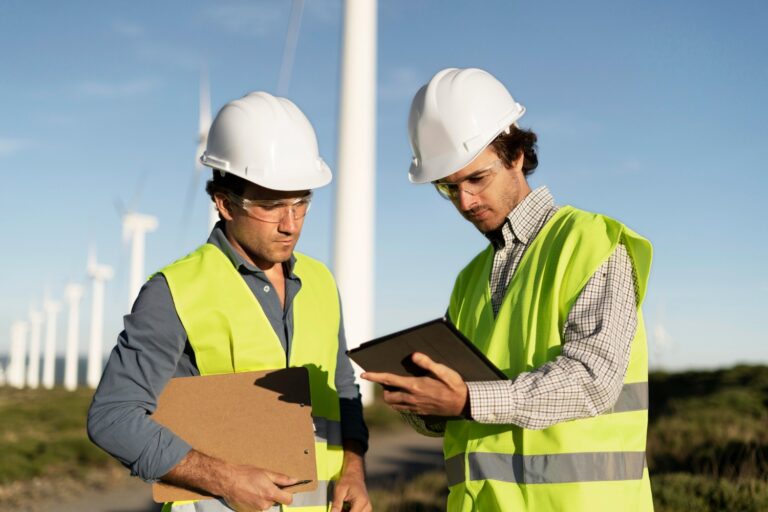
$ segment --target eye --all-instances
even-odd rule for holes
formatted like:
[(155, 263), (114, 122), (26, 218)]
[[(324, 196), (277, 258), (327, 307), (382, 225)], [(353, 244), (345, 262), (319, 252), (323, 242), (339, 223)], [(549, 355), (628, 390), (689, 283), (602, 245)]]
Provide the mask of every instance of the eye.
[(473, 184), (477, 184), (482, 182), (488, 177), (489, 173), (485, 172), (479, 174), (473, 175), (467, 178), (466, 181)]

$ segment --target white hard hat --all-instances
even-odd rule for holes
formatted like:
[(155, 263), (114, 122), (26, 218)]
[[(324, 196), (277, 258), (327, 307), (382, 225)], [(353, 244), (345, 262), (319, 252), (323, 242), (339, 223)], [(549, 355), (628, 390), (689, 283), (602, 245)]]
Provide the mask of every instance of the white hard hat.
[(273, 96), (265, 92), (252, 92), (225, 105), (218, 113), (210, 128), (206, 149), (199, 160), (206, 166), (232, 174), (263, 187), (275, 190), (301, 190), (317, 188), (329, 184), (332, 178), (330, 168), (319, 155), (316, 135), (308, 119), (294, 103), (285, 98)]
[(514, 100), (504, 85), (488, 72), (474, 68), (461, 69), (449, 68), (439, 72), (417, 92), (411, 105), (408, 124), (409, 136), (413, 157), (409, 172), (409, 180), (414, 183), (426, 183), (443, 178), (463, 168), (471, 162), (500, 134), (524, 114), (525, 108)]

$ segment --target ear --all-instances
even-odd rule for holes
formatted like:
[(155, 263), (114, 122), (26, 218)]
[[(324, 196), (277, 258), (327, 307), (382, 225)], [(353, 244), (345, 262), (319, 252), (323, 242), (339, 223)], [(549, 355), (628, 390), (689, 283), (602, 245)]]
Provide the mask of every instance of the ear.
[(525, 155), (524, 157), (524, 152), (521, 148), (518, 155), (511, 163), (510, 168), (522, 172), (522, 168), (524, 161)]
[(220, 192), (216, 192), (214, 195), (214, 201), (219, 214), (225, 221), (229, 221), (233, 220), (233, 212), (232, 214), (233, 206), (229, 198), (224, 194)]

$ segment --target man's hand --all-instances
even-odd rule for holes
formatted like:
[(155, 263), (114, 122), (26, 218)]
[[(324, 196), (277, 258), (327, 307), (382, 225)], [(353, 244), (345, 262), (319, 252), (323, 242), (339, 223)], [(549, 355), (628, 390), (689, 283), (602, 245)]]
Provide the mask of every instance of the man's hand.
[(429, 375), (421, 377), (404, 377), (388, 373), (365, 372), (360, 376), (367, 380), (398, 389), (390, 391), (385, 389), (383, 396), (385, 402), (397, 411), (408, 411), (421, 415), (429, 415), (455, 417), (461, 415), (467, 403), (468, 391), (466, 384), (458, 373), (449, 367), (435, 362), (426, 355), (418, 352), (411, 356), (414, 363), (429, 372)]
[(336, 483), (334, 493), (331, 512), (341, 512), (345, 503), (349, 503), (349, 512), (372, 512), (372, 506), (369, 499), (365, 482), (365, 476), (364, 461), (361, 447), (355, 443), (353, 448), (350, 447), (350, 442), (344, 441), (344, 463), (340, 478)]
[(239, 512), (248, 512), (265, 510), (277, 503), (288, 505), (292, 503), (292, 494), (279, 488), (297, 483), (298, 479), (282, 474), (251, 466), (231, 464), (194, 450), (192, 450), (170, 471), (161, 479), (169, 483), (194, 490), (201, 490), (224, 499), (229, 507)]
[(288, 505), (292, 504), (292, 494), (279, 487), (295, 484), (298, 480), (285, 475), (254, 467), (241, 465), (233, 468), (232, 479), (228, 482), (227, 489), (222, 493), (222, 497), (229, 507), (239, 512), (259, 511), (268, 509), (277, 503)]

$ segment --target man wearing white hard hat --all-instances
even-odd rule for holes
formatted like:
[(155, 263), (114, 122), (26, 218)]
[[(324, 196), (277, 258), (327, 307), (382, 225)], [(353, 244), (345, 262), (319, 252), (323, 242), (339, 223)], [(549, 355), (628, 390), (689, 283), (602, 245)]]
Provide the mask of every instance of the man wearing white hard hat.
[(449, 489), (448, 510), (645, 511), (653, 508), (645, 458), (647, 419), (647, 345), (640, 306), (644, 298), (652, 254), (651, 244), (615, 219), (566, 206), (559, 207), (545, 186), (532, 191), (525, 178), (537, 168), (536, 134), (516, 125), (525, 110), (496, 78), (481, 69), (448, 69), (441, 71), (414, 96), (409, 119), (409, 133), (413, 156), (408, 177), (415, 183), (431, 183), (490, 243), (457, 276), (447, 312), (450, 321), (508, 377), (508, 381), (464, 382), (457, 372), (420, 354), (413, 354), (413, 362), (428, 371), (428, 376), (408, 378), (379, 373), (364, 373), (363, 378), (400, 389), (384, 391), (384, 399), (424, 434), (444, 436), (444, 451)]
[[(306, 117), (291, 101), (258, 91), (224, 105), (213, 122), (202, 162), (214, 170), (206, 188), (221, 216), (206, 243), (187, 256), (161, 269), (141, 290), (106, 367), (89, 412), (88, 431), (92, 440), (131, 469), (132, 473), (148, 481), (161, 480), (192, 489), (200, 489), (222, 499), (166, 504), (165, 511), (278, 510), (290, 505), (290, 510), (341, 510), (345, 503), (354, 512), (369, 511), (370, 505), (364, 480), (363, 458), (369, 436), (362, 417), (362, 407), (352, 367), (345, 355), (346, 347), (339, 295), (332, 274), (321, 262), (294, 251), (315, 189), (331, 183), (331, 171), (319, 155), (315, 132)], [(315, 448), (319, 483), (317, 491), (292, 494), (282, 488), (298, 483), (294, 478), (255, 467), (231, 464), (202, 453), (148, 416), (156, 409), (158, 395), (170, 378), (274, 369), (303, 366), (309, 371), (316, 444)]]

